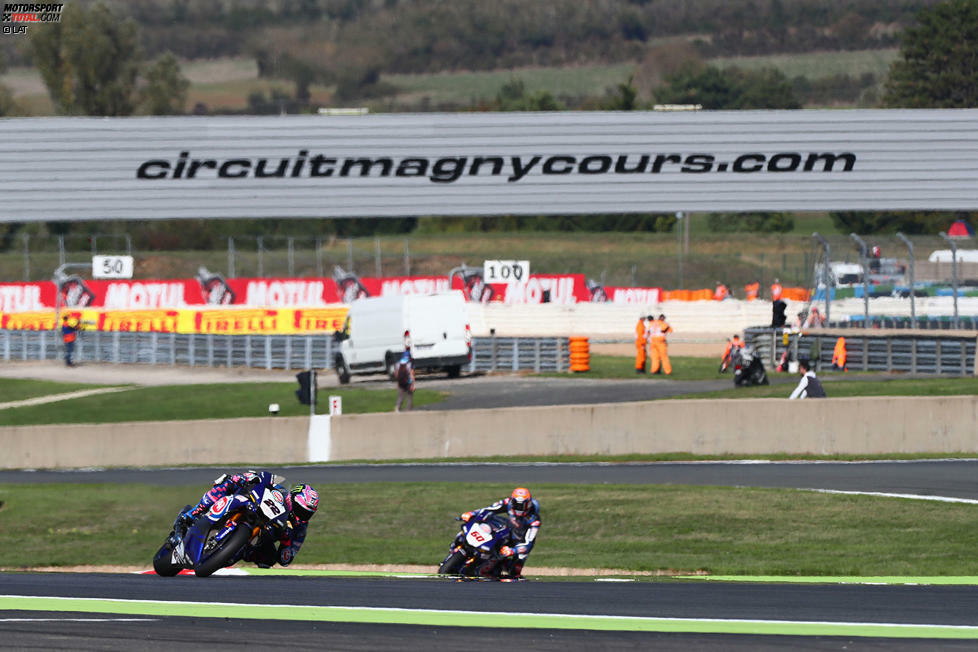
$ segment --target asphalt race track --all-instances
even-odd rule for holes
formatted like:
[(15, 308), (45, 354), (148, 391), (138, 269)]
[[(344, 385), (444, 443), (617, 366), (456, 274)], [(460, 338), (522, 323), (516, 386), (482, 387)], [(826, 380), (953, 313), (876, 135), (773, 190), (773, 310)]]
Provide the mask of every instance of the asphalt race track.
[[(296, 649), (450, 649), (504, 646), (535, 650), (652, 649), (662, 650), (865, 649), (896, 650), (975, 649), (978, 639), (978, 586), (771, 583), (540, 581), (516, 583), (455, 582), (441, 578), (262, 576), (167, 579), (133, 574), (3, 573), (0, 580), (0, 647), (18, 649), (164, 649), (185, 645), (222, 649), (256, 645)], [(844, 463), (737, 463), (573, 464), (324, 465), (278, 468), (283, 475), (316, 483), (431, 481), (692, 484), (811, 488), (913, 494), (978, 499), (978, 460)], [(118, 470), (76, 472), (0, 472), (1, 483), (48, 482), (138, 482), (159, 485), (207, 484), (222, 469)], [(13, 596), (60, 596), (53, 603)]]

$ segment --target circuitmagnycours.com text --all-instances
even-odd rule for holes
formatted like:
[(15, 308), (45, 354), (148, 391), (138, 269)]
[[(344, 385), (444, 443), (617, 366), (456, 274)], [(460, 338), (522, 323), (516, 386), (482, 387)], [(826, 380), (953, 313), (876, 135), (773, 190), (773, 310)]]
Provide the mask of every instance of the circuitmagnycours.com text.
[(311, 155), (308, 149), (301, 149), (296, 156), (273, 157), (196, 158), (185, 150), (173, 159), (150, 159), (139, 164), (135, 172), (138, 179), (159, 180), (269, 178), (390, 177), (421, 178), (436, 183), (452, 183), (465, 176), (479, 177), (484, 176), (505, 177), (507, 182), (518, 182), (531, 175), (624, 175), (678, 172), (685, 174), (723, 173), (744, 174), (801, 172), (806, 173), (850, 172), (855, 168), (856, 156), (853, 152), (753, 152), (723, 157), (708, 153), (624, 154), (490, 156), (412, 157), (331, 157), (321, 153)]

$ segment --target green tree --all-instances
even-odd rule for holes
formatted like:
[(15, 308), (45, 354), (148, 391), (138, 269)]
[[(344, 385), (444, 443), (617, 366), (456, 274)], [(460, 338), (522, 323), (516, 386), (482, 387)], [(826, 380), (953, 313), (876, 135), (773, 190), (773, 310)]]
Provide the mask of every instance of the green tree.
[(889, 107), (916, 108), (961, 108), (978, 106), (978, 3), (973, 0), (949, 0), (921, 10), (917, 15), (917, 24), (906, 29), (903, 34), (900, 58), (891, 64), (883, 103)]
[(885, 212), (842, 211), (829, 213), (838, 232), (863, 234), (903, 232), (910, 235), (935, 235), (941, 231), (946, 231), (955, 219), (964, 219), (974, 223), (974, 213), (949, 213), (928, 211), (908, 212)]
[(167, 53), (158, 59), (145, 73), (145, 84), (140, 92), (141, 98), (141, 107), (148, 113), (152, 115), (174, 115), (183, 114), (190, 82), (182, 75), (178, 61), (171, 53)]
[(631, 76), (624, 82), (616, 85), (613, 93), (604, 104), (603, 108), (606, 110), (621, 111), (634, 111), (639, 107), (637, 102), (638, 92), (633, 82), (633, 77)]
[(62, 114), (116, 116), (130, 115), (135, 108), (136, 86), (140, 61), (136, 25), (131, 19), (121, 20), (105, 4), (99, 3), (86, 10), (81, 4), (71, 3), (66, 6), (61, 22), (40, 26), (31, 34), (30, 43), (32, 55), (58, 111)]
[(535, 93), (530, 93), (526, 90), (524, 82), (520, 78), (514, 77), (500, 88), (495, 99), (494, 108), (499, 111), (559, 111), (563, 108), (552, 94), (548, 91), (539, 91)]
[(734, 67), (723, 69), (712, 66), (691, 65), (668, 77), (664, 86), (656, 89), (655, 96), (660, 103), (675, 104), (700, 104), (707, 110), (784, 109), (799, 109), (800, 104), (795, 97), (790, 82), (783, 73), (775, 69), (764, 69), (757, 71), (746, 71)]

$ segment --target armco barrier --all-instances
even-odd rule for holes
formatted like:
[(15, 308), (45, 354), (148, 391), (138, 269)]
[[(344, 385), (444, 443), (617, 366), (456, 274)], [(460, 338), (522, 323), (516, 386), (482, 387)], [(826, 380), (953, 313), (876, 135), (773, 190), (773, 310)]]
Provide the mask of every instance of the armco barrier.
[[(183, 365), (194, 367), (243, 367), (269, 369), (332, 369), (336, 345), (332, 337), (324, 335), (232, 335), (87, 331), (77, 339), (74, 359), (78, 362), (100, 362), (122, 364)], [(465, 371), (567, 371), (571, 361), (567, 337), (491, 337), (473, 338), (472, 360)], [(0, 329), (0, 361), (56, 360), (62, 355), (60, 336), (50, 331), (12, 330)]]
[[(456, 411), (427, 411), (330, 417), (328, 441), (314, 454), (316, 461), (413, 459), (456, 457), (655, 454), (673, 452), (715, 455), (799, 454), (978, 453), (978, 396), (947, 397), (877, 397), (790, 401), (779, 399), (670, 400), (579, 406), (558, 406)], [(64, 468), (68, 467), (238, 463), (273, 464), (303, 463), (310, 460), (309, 418), (264, 417), (251, 419), (94, 425), (33, 426), (0, 428), (0, 468)]]

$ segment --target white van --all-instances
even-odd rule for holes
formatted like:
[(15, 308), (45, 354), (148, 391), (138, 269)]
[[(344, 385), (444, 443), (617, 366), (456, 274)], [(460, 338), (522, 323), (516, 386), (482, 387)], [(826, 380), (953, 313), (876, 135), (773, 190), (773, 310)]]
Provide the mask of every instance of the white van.
[(471, 335), (464, 298), (461, 291), (455, 290), (445, 293), (430, 295), (397, 295), (357, 299), (351, 303), (344, 327), (334, 338), (340, 343), (334, 362), (341, 383), (348, 383), (352, 374), (385, 372), (393, 379), (395, 365), (410, 345), (415, 369), (420, 370), (443, 369), (451, 378), (460, 375), (462, 366), (471, 360)]

